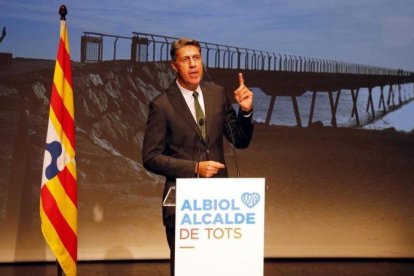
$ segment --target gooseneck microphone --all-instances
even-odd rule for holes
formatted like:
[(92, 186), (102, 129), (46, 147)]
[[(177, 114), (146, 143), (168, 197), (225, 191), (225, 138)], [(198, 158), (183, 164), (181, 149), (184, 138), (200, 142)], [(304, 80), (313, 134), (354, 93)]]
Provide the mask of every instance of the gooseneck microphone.
[(234, 144), (235, 142), (235, 137), (231, 126), (229, 122), (227, 120), (227, 124), (230, 130), (230, 133), (232, 141), (231, 142), (233, 154), (235, 162), (236, 169), (237, 173), (237, 178), (240, 178), (240, 172), (239, 167), (238, 160)]
[[(198, 148), (197, 166), (197, 178), (201, 177), (200, 176), (199, 174), (200, 170), (199, 165), (200, 165), (201, 153), (202, 137), (202, 135), (200, 135), (199, 143)], [(205, 120), (203, 118), (200, 118), (198, 123), (201, 131), (204, 126), (205, 122)]]

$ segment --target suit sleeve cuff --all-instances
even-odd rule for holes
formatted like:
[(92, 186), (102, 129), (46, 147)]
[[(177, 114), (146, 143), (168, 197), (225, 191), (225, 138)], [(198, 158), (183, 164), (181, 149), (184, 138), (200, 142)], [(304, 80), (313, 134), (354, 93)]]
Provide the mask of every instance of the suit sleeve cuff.
[(241, 114), (245, 117), (248, 118), (252, 116), (254, 107), (252, 106), (251, 110), (246, 112), (241, 109), (240, 110)]

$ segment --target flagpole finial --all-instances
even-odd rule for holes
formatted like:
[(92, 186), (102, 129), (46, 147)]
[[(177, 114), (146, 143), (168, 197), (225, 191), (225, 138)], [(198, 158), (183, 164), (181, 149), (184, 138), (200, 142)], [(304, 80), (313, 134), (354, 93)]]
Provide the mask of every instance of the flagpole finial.
[(65, 5), (61, 5), (59, 9), (59, 13), (61, 17), (60, 16), (60, 20), (66, 20), (67, 10), (67, 9)]

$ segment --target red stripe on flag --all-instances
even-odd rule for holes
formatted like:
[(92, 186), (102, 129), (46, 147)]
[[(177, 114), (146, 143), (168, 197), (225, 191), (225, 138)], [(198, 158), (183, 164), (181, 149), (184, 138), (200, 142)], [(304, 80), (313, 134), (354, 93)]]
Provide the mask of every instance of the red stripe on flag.
[(69, 171), (66, 166), (58, 175), (59, 180), (69, 198), (72, 200), (73, 204), (77, 207), (77, 184), (76, 180)]
[(52, 195), (46, 185), (42, 185), (41, 194), (43, 209), (46, 215), (54, 227), (62, 243), (63, 244), (75, 263), (77, 262), (77, 237), (59, 210), (55, 199)]
[(50, 104), (53, 109), (56, 116), (61, 125), (63, 130), (68, 138), (74, 150), (75, 146), (75, 130), (74, 121), (69, 113), (66, 108), (61, 97), (58, 92), (56, 87), (53, 83), (51, 100)]
[(72, 81), (71, 68), (70, 55), (67, 50), (65, 46), (65, 42), (61, 39), (60, 39), (57, 57), (57, 61), (58, 61), (64, 73), (64, 75), (71, 88), (73, 88)]

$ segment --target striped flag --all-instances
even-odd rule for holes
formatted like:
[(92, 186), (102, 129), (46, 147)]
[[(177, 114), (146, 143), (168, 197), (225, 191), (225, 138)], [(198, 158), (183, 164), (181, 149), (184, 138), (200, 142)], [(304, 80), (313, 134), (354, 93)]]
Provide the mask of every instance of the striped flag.
[(65, 274), (69, 276), (76, 275), (77, 271), (77, 187), (75, 153), (75, 133), (74, 110), (69, 44), (65, 19), (61, 21), (59, 46), (56, 60), (50, 104), (48, 127), (43, 165), (42, 182), (40, 194), (40, 213), (42, 233)]

